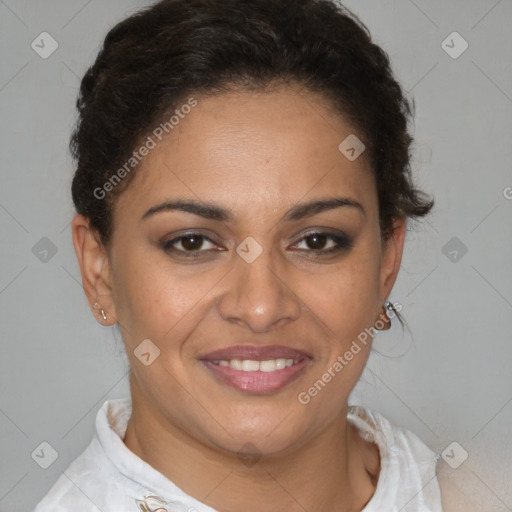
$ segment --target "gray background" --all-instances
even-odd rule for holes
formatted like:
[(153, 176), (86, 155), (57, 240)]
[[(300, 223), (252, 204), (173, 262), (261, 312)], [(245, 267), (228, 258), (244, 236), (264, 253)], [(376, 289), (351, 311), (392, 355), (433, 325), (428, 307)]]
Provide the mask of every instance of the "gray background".
[[(417, 184), (434, 195), (437, 203), (432, 216), (408, 232), (401, 272), (391, 298), (401, 303), (411, 330), (402, 331), (396, 320), (391, 330), (378, 334), (368, 366), (351, 399), (384, 413), (392, 422), (409, 428), (440, 454), (455, 440), (455, 460), (468, 453), (468, 458), (457, 470), (440, 461), (461, 488), (473, 493), (474, 510), (512, 511), (512, 374), (510, 367), (512, 360), (512, 50), (512, 2), (508, 0), (424, 0), (352, 0), (345, 3), (357, 13), (390, 56), (398, 77), (416, 101), (414, 170)], [(96, 412), (106, 399), (128, 395), (127, 362), (117, 330), (98, 325), (91, 315), (81, 284), (69, 226), (73, 213), (69, 189), (73, 167), (66, 147), (75, 116), (74, 106), (80, 78), (92, 61), (109, 27), (149, 2), (82, 0), (0, 0), (0, 140), (1, 160), (0, 223), (2, 236), (0, 276), (1, 353), (0, 366), (0, 512), (30, 511), (70, 462), (82, 452), (92, 437)], [(30, 45), (45, 30), (59, 43), (56, 52), (43, 60)], [(44, 440), (58, 452), (58, 458), (45, 470), (30, 456)], [(452, 57), (442, 48), (443, 41), (456, 30), (470, 45), (457, 59)], [(446, 43), (458, 52), (461, 41), (451, 38)]]

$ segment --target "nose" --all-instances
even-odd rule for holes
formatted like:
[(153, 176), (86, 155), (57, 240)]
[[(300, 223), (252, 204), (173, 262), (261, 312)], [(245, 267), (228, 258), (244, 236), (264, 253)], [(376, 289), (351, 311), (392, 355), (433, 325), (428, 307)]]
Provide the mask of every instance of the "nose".
[(224, 320), (248, 327), (254, 332), (263, 333), (285, 324), (295, 321), (300, 315), (302, 304), (289, 285), (283, 269), (276, 269), (271, 260), (271, 255), (264, 251), (253, 263), (248, 263), (241, 258), (237, 258), (234, 263), (235, 267), (227, 276), (229, 280), (228, 287), (218, 302), (219, 313)]

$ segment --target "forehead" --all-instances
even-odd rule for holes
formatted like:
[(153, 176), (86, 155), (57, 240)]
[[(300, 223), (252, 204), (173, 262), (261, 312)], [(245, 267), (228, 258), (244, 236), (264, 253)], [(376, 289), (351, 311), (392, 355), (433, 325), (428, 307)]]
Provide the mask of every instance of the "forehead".
[(309, 91), (284, 87), (268, 92), (232, 92), (209, 96), (194, 95), (197, 104), (181, 116), (170, 132), (159, 139), (150, 134), (156, 143), (142, 161), (131, 184), (119, 199), (119, 208), (142, 209), (160, 200), (184, 196), (201, 200), (216, 201), (229, 206), (240, 205), (276, 209), (311, 195), (334, 195), (357, 196), (360, 201), (370, 203), (376, 197), (373, 180), (365, 154), (351, 162), (339, 149), (340, 143), (355, 133), (354, 128), (345, 121), (323, 97)]

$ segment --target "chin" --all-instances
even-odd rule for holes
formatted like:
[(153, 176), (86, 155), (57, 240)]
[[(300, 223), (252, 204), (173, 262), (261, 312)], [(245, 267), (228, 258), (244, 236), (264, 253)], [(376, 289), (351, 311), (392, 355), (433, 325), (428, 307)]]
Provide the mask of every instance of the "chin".
[(289, 413), (264, 416), (254, 413), (253, 420), (245, 414), (243, 418), (236, 417), (225, 423), (227, 432), (222, 430), (221, 438), (211, 439), (217, 446), (231, 453), (239, 455), (246, 452), (254, 452), (260, 456), (268, 456), (285, 454), (288, 450), (307, 439), (307, 428), (303, 425), (297, 423), (296, 418), (292, 419), (294, 415)]

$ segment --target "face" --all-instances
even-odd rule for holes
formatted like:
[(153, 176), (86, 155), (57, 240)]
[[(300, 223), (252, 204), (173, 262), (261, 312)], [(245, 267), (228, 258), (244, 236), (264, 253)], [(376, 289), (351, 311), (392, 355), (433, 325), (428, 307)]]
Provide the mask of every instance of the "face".
[[(83, 274), (98, 272), (85, 291), (105, 308), (112, 323), (118, 320), (132, 368), (131, 385), (137, 399), (149, 403), (159, 420), (210, 447), (236, 452), (250, 442), (262, 453), (279, 453), (312, 439), (344, 412), (349, 395), (363, 371), (372, 343), (360, 344), (350, 361), (344, 356), (364, 329), (373, 326), (397, 276), (402, 250), (404, 226), (400, 223), (388, 243), (381, 243), (376, 187), (364, 154), (352, 162), (337, 149), (341, 141), (355, 132), (320, 96), (283, 87), (270, 93), (233, 92), (211, 97), (196, 96), (197, 104), (144, 158), (130, 186), (120, 195), (114, 210), (114, 232), (109, 257), (98, 248), (79, 258)], [(314, 392), (307, 392), (327, 372), (332, 377)], [(140, 345), (148, 354), (145, 366), (137, 356)], [(344, 360), (341, 371), (335, 363)]]

